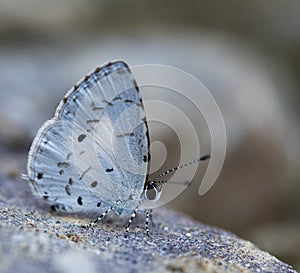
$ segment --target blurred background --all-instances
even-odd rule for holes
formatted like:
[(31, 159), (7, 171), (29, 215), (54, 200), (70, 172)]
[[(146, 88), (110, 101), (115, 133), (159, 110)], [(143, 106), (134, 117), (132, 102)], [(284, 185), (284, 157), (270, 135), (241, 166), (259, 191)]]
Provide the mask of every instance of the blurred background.
[[(51, 1), (32, 0), (22, 1), (12, 0), (8, 1), (0, 0), (0, 173), (19, 180), (19, 172), (25, 172), (26, 156), (33, 137), (43, 122), (53, 116), (54, 110), (67, 90), (86, 73), (101, 64), (111, 60), (124, 59), (131, 65), (154, 63), (171, 65), (189, 72), (204, 83), (216, 100), (224, 116), (228, 140), (226, 158), (221, 174), (212, 189), (202, 197), (198, 196), (197, 190), (206, 165), (200, 166), (195, 180), (196, 186), (190, 186), (169, 205), (205, 223), (225, 228), (253, 242), (263, 249), (270, 252), (300, 270), (300, 153), (299, 149), (300, 57), (300, 4), (299, 0), (247, 1), (230, 0), (218, 1), (117, 1), (73, 0)], [(171, 157), (166, 160), (172, 165)]]

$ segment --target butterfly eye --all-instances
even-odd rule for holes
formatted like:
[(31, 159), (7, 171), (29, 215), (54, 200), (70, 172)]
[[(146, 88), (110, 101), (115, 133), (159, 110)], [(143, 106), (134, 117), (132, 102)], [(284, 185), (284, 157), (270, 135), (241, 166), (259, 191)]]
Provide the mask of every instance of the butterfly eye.
[(146, 188), (145, 193), (145, 197), (148, 201), (155, 202), (159, 200), (162, 192), (162, 187), (157, 185), (155, 182), (151, 181), (150, 181)]

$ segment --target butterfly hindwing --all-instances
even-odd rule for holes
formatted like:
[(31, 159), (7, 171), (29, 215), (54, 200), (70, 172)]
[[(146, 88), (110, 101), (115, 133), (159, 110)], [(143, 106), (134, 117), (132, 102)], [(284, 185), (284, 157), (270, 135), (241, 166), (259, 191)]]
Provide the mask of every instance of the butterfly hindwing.
[(108, 207), (105, 203), (92, 193), (79, 179), (79, 174), (75, 167), (74, 156), (69, 144), (70, 142), (71, 124), (67, 122), (59, 122), (47, 121), (38, 133), (39, 137), (35, 141), (31, 149), (28, 160), (28, 174), (31, 185), (34, 192), (37, 196), (42, 197), (56, 206), (52, 206), (57, 209), (69, 212), (100, 213)]

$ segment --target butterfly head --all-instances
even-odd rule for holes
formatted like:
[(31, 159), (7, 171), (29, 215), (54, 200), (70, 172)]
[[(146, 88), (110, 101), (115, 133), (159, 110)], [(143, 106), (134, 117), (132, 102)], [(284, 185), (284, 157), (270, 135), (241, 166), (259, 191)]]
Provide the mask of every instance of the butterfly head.
[(144, 194), (144, 198), (148, 201), (156, 202), (157, 201), (160, 199), (162, 191), (162, 186), (160, 185), (155, 181), (147, 181), (147, 183), (145, 185)]
[(161, 180), (161, 178), (169, 174), (182, 168), (187, 167), (193, 164), (196, 164), (201, 161), (205, 161), (209, 159), (211, 155), (205, 154), (199, 158), (191, 161), (182, 165), (175, 167), (164, 172), (158, 175), (154, 180), (150, 180), (145, 183), (144, 190), (144, 197), (146, 201), (157, 202), (160, 198), (162, 193), (163, 185), (167, 183), (171, 184), (169, 183), (180, 185), (191, 185), (193, 181), (187, 181), (173, 182), (166, 180)]

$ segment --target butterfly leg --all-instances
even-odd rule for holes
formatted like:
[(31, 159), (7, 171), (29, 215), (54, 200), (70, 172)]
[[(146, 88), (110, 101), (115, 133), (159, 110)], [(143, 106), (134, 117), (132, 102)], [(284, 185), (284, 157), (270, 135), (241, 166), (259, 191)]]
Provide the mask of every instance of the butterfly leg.
[(110, 208), (105, 211), (98, 217), (97, 218), (97, 219), (92, 222), (87, 226), (85, 227), (89, 228), (93, 227), (96, 223), (102, 220), (109, 212), (109, 211), (113, 209), (111, 206)]
[(150, 208), (149, 213), (149, 218), (153, 226), (155, 226), (155, 224), (153, 220), (152, 208), (151, 210)]
[(151, 211), (152, 210), (147, 210), (146, 213), (145, 227), (147, 235), (148, 237), (149, 235), (149, 219)]
[(137, 214), (137, 209), (138, 211), (137, 207), (132, 213), (130, 218), (128, 222), (128, 226), (126, 228), (126, 232), (125, 236), (126, 238), (129, 231), (131, 224), (133, 220), (136, 216)]

